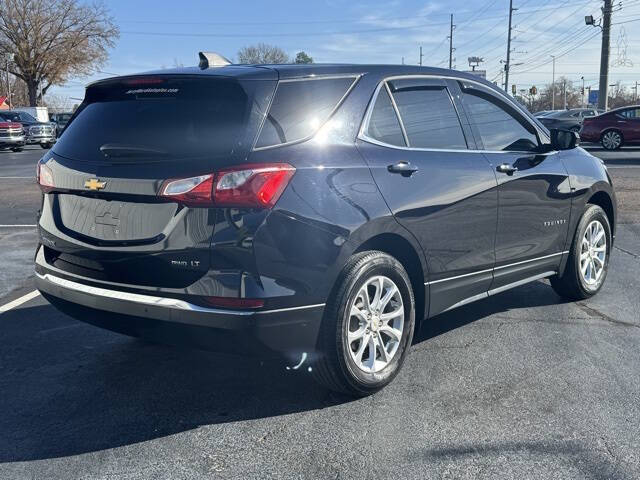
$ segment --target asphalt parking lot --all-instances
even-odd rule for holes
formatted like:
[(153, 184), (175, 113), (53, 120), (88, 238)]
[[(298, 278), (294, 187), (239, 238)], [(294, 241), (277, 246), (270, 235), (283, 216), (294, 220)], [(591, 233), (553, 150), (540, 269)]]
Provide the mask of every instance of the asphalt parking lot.
[[(627, 148), (611, 154), (596, 147), (590, 150), (607, 162), (618, 193), (619, 215), (617, 239), (605, 288), (591, 300), (571, 304), (559, 298), (545, 282), (536, 282), (438, 316), (427, 323), (419, 333), (402, 372), (389, 387), (369, 399), (353, 400), (318, 388), (304, 371), (286, 370), (282, 364), (150, 344), (85, 325), (56, 312), (40, 295), (0, 314), (0, 479), (314, 478), (408, 478), (640, 479), (640, 148)], [(34, 178), (35, 164), (44, 152), (38, 146), (19, 153), (0, 151), (0, 308), (34, 290), (31, 263), (36, 240), (34, 225), (40, 197)]]

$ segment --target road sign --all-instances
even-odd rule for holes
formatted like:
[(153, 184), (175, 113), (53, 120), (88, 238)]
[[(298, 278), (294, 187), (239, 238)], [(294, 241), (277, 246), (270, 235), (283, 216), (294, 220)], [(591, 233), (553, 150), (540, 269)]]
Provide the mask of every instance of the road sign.
[(480, 77), (484, 79), (486, 79), (486, 70), (469, 70), (464, 73), (469, 73)]
[(591, 104), (595, 105), (598, 104), (599, 94), (599, 90), (590, 90), (588, 99), (588, 103)]

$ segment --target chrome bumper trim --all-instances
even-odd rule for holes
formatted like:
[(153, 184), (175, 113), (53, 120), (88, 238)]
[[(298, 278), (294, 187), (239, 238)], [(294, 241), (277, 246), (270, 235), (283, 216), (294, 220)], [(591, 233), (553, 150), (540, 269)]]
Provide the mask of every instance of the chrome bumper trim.
[(202, 307), (179, 299), (126, 292), (90, 286), (58, 277), (50, 274), (43, 274), (36, 273), (37, 277), (43, 280), (63, 288), (101, 297), (127, 301), (142, 304), (161, 307), (188, 311), (219, 314), (244, 316), (271, 313), (275, 313), (287, 311), (322, 307), (326, 304), (318, 304), (259, 311), (247, 310), (232, 310)]

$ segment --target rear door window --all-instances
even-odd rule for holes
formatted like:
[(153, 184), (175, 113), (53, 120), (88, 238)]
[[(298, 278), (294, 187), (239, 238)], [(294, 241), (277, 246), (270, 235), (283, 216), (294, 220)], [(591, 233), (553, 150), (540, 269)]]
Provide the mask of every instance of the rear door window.
[(337, 107), (356, 80), (355, 76), (326, 78), (285, 80), (279, 82), (275, 95), (257, 142), (254, 148), (262, 148), (280, 145), (305, 139), (316, 133)]
[(456, 149), (467, 149), (467, 144), (459, 118), (447, 89), (440, 86), (423, 86), (411, 81), (409, 86), (402, 87), (400, 82), (395, 82), (392, 92), (403, 124), (408, 138), (409, 146), (413, 148)]
[(404, 147), (406, 144), (400, 124), (386, 87), (383, 85), (378, 94), (369, 122), (366, 132), (366, 135), (371, 138), (390, 145)]

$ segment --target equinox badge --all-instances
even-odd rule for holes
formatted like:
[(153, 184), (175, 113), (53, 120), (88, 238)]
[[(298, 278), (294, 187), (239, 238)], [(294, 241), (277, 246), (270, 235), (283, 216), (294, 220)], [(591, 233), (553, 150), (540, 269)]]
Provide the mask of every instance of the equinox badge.
[(84, 182), (84, 187), (90, 190), (100, 190), (104, 188), (106, 184), (106, 182), (93, 178), (90, 179)]

